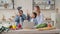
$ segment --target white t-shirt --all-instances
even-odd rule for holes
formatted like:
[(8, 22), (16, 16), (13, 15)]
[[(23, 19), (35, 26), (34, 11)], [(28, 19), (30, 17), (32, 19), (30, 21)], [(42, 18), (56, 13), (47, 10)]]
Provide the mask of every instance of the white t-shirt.
[(30, 22), (33, 22), (34, 19), (32, 18)]
[(38, 24), (39, 24), (43, 23), (44, 19), (44, 17), (42, 13), (40, 13), (40, 15), (36, 17)]

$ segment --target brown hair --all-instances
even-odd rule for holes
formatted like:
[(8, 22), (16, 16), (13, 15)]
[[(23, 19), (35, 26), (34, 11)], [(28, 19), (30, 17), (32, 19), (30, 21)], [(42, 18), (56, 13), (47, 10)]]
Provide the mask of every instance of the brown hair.
[(36, 19), (37, 13), (33, 12), (32, 12), (35, 16)]
[(35, 6), (38, 12), (39, 14), (40, 12), (40, 7), (39, 6)]
[(36, 10), (40, 10), (40, 7), (38, 6), (34, 6), (38, 9)]
[(23, 10), (19, 10), (18, 12), (22, 12), (23, 14)]

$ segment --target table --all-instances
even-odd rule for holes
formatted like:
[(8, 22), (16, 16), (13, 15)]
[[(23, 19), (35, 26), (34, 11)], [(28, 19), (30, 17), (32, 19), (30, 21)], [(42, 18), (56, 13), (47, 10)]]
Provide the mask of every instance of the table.
[(2, 34), (59, 34), (60, 33), (60, 29), (48, 30), (43, 31), (39, 31), (34, 29), (23, 29), (19, 30), (11, 30), (7, 32), (3, 32)]

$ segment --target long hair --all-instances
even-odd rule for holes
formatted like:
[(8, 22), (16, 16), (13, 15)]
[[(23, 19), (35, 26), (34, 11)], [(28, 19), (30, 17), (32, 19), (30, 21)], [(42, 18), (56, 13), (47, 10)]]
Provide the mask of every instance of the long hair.
[(40, 7), (38, 6), (34, 6), (39, 10), (40, 10)]
[(35, 6), (38, 11), (40, 12), (40, 7), (39, 6)]

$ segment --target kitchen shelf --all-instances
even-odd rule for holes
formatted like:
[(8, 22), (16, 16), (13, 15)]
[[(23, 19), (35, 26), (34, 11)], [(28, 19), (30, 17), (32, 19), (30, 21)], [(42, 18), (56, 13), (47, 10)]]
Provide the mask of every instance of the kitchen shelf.
[[(40, 8), (41, 10), (55, 10), (55, 0), (50, 0), (51, 3), (50, 4), (46, 2), (49, 1), (49, 0), (47, 0), (45, 1), (45, 0), (42, 1), (41, 0), (33, 0), (33, 4), (32, 5), (33, 5), (33, 10), (35, 5), (35, 6), (37, 5), (40, 6)], [(45, 2), (45, 3), (41, 3), (41, 2)], [(39, 1), (39, 2), (38, 1)], [(37, 3), (38, 2), (38, 3)]]
[(56, 5), (54, 4), (32, 4), (35, 5)]

